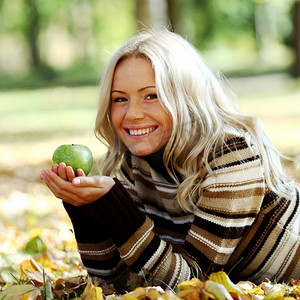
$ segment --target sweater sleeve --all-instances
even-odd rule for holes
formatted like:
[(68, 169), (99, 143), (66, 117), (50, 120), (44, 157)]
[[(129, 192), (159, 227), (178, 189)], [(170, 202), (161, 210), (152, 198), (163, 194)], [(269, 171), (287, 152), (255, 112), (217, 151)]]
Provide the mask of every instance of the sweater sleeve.
[(77, 243), (78, 251), (81, 257), (81, 259), (90, 276), (98, 276), (108, 281), (112, 281), (126, 271), (127, 267), (118, 253), (116, 245), (111, 237), (106, 224), (100, 219), (91, 218), (91, 216), (88, 211), (88, 206), (83, 206), (77, 207), (64, 201), (63, 204), (72, 222)]
[(258, 152), (253, 145), (249, 146), (245, 139), (241, 137), (235, 137), (226, 141), (226, 146), (221, 149), (210, 162), (210, 166), (214, 172), (213, 176), (208, 174), (202, 184), (202, 192), (197, 204), (197, 209), (195, 212), (195, 218), (187, 237), (184, 249), (185, 256), (198, 262), (202, 270), (207, 274), (223, 269), (228, 271), (238, 260), (229, 265), (228, 263), (231, 256), (242, 239), (246, 238), (247, 233), (257, 217), (264, 199), (265, 191), (265, 184), (263, 168)]

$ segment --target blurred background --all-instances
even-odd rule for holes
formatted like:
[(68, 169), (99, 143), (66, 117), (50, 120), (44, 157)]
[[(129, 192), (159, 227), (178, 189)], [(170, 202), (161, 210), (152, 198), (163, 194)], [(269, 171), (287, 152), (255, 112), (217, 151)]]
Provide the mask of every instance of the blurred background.
[[(81, 143), (90, 147), (95, 157), (94, 172), (97, 172), (97, 160), (105, 150), (92, 134), (97, 107), (98, 85), (104, 67), (110, 57), (122, 44), (140, 29), (167, 27), (182, 35), (195, 45), (213, 68), (225, 74), (236, 97), (236, 102), (245, 113), (257, 115), (261, 119), (265, 130), (279, 150), (299, 162), (300, 152), (300, 0), (102, 0), (0, 0), (0, 267), (9, 266), (14, 260), (8, 254), (16, 254), (25, 247), (29, 236), (36, 236), (36, 228), (41, 228), (40, 234), (46, 228), (60, 237), (58, 243), (72, 242), (73, 236), (69, 234), (70, 223), (59, 201), (52, 196), (39, 179), (40, 170), (51, 166), (52, 153), (58, 145), (65, 143)], [(287, 161), (284, 165), (289, 173), (299, 181), (300, 176), (295, 163)]]

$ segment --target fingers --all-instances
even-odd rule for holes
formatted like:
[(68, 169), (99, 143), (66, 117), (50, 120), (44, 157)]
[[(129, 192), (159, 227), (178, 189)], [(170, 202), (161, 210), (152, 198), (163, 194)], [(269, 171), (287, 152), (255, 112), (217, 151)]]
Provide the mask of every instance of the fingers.
[(56, 197), (72, 204), (75, 202), (73, 200), (76, 195), (73, 184), (63, 179), (55, 173), (49, 170), (43, 170), (40, 177), (44, 181), (47, 186)]
[(58, 164), (53, 164), (51, 170), (52, 171), (57, 174), (58, 174)]
[(101, 176), (97, 176), (89, 177), (80, 176), (73, 179), (72, 183), (76, 186), (85, 187), (101, 187)]
[(51, 170), (55, 173), (59, 175), (59, 177), (60, 177), (66, 181), (70, 181), (70, 182), (75, 178), (75, 174), (73, 168), (70, 166), (66, 166), (66, 164), (62, 162), (58, 165), (53, 165)]
[(75, 174), (73, 168), (71, 166), (67, 166), (66, 169), (66, 173), (68, 181), (73, 182), (71, 181), (75, 178)]
[(66, 165), (66, 164), (62, 162), (62, 164), (61, 162), (58, 166), (57, 174), (60, 175), (58, 176), (65, 180), (68, 180), (67, 176)]
[(115, 183), (115, 182), (111, 177), (105, 176), (94, 176), (90, 177), (77, 177), (72, 180), (73, 185), (80, 187), (88, 187), (99, 188), (101, 189), (103, 194), (107, 193), (113, 186)]
[[(107, 193), (112, 187), (115, 183), (113, 179), (109, 177), (105, 176), (100, 176), (88, 177), (82, 176), (73, 178), (72, 183), (62, 178), (56, 173), (50, 170), (43, 170), (40, 176), (50, 190), (56, 197), (60, 199), (76, 206), (84, 205), (93, 202), (97, 200)], [(66, 166), (65, 169), (66, 173), (68, 173), (68, 169)], [(85, 174), (82, 171), (81, 174)]]
[[(51, 171), (55, 173), (63, 179), (67, 181), (73, 182), (72, 181), (75, 177), (75, 173), (72, 167), (70, 166), (66, 166), (66, 164), (62, 162), (63, 163), (57, 164), (53, 164), (51, 168)], [(77, 171), (77, 175), (80, 176), (85, 176), (85, 174), (83, 170), (82, 169), (78, 169)], [(40, 178), (42, 179), (41, 175)]]
[(85, 174), (83, 170), (82, 169), (78, 169), (77, 172), (78, 176), (85, 176)]

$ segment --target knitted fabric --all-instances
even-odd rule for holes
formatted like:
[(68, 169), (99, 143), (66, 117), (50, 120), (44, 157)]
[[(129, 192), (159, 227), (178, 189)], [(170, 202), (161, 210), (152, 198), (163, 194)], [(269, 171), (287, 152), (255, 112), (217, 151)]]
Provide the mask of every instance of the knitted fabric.
[(223, 269), (228, 272), (235, 265), (230, 275), (233, 280), (249, 280), (258, 283), (266, 278), (288, 281), (292, 277), (299, 278), (300, 274), (300, 221), (299, 190), (295, 188), (289, 199), (282, 198), (266, 188), (263, 170), (259, 154), (254, 146), (250, 146), (242, 136), (228, 136), (225, 147), (221, 147), (210, 163), (215, 175), (206, 174), (201, 186), (202, 190), (193, 212), (185, 212), (175, 200), (177, 186), (152, 168), (146, 160), (129, 154), (125, 155), (116, 183), (110, 192), (94, 203), (78, 208), (69, 204), (65, 205), (73, 224), (78, 244), (78, 250), (89, 273), (111, 281), (117, 278), (129, 268), (139, 275), (159, 284), (163, 282), (173, 289), (180, 281), (189, 280), (199, 266), (203, 275)]

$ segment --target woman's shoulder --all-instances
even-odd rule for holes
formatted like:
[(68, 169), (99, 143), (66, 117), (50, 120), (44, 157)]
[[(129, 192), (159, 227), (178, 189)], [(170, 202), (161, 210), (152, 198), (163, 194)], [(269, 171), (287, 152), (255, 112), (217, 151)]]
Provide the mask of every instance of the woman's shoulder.
[(240, 164), (246, 161), (254, 160), (258, 160), (260, 158), (259, 151), (256, 145), (254, 140), (248, 132), (239, 131), (233, 128), (228, 128), (225, 132), (223, 136), (215, 144), (212, 149), (208, 157), (208, 163), (215, 166), (227, 164), (227, 165), (235, 163), (236, 164)]

